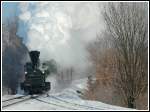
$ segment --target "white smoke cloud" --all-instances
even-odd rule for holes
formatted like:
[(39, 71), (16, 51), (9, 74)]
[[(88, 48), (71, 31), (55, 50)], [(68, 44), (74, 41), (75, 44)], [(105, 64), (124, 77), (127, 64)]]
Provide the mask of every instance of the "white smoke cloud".
[(19, 8), (20, 6), (21, 14), (19, 17), (20, 19), (26, 22), (27, 21), (31, 18), (31, 14), (29, 10), (28, 12), (28, 8), (29, 4), (27, 3), (22, 2), (21, 4), (20, 2)]
[(19, 16), (20, 19), (24, 21), (28, 21), (29, 20), (31, 16), (30, 11), (29, 13), (28, 11), (24, 13)]
[[(40, 3), (42, 2), (29, 3), (25, 2), (27, 3), (21, 3), (19, 7), (20, 7), (21, 12), (20, 17), (20, 19), (26, 23), (28, 27), (28, 30), (27, 35), (28, 35), (26, 44), (30, 51), (31, 50), (39, 50), (41, 53), (40, 58), (41, 60), (54, 59), (61, 65), (64, 66), (68, 66), (83, 67), (87, 65), (87, 53), (85, 48), (88, 41), (90, 41), (95, 38), (96, 34), (99, 30), (103, 29), (103, 26), (101, 26), (99, 3), (87, 3), (89, 2), (83, 3), (78, 2), (74, 3), (70, 2), (65, 3), (59, 2), (46, 2)], [(30, 8), (29, 5), (34, 5), (34, 8)]]

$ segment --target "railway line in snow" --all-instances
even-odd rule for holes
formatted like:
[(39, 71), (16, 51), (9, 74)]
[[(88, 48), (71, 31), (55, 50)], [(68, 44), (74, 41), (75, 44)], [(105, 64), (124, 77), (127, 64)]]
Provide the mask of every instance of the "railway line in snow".
[(76, 110), (78, 110), (74, 107), (71, 107), (66, 105), (62, 105), (58, 103), (54, 102), (56, 103), (52, 102), (49, 102), (42, 99), (36, 98), (35, 99), (35, 100), (48, 104), (52, 105), (63, 108), (63, 109)]
[(61, 98), (51, 95), (46, 96), (48, 97), (40, 97), (40, 95), (33, 96), (31, 95), (27, 95), (23, 96), (20, 96), (7, 99), (2, 101), (2, 108), (6, 108), (12, 105), (18, 104), (25, 101), (32, 99), (36, 100), (40, 102), (48, 104), (52, 106), (58, 107), (63, 109), (76, 110), (104, 110), (107, 108), (100, 108), (86, 105), (75, 103)]
[[(35, 98), (31, 95), (26, 95), (24, 96), (20, 96), (12, 98), (7, 99), (2, 101), (2, 108), (5, 108), (10, 106), (13, 105), (26, 101), (32, 98)], [(34, 97), (39, 97), (37, 96), (36, 96)]]
[(24, 95), (22, 96), (14, 97), (7, 99), (1, 101), (4, 102), (5, 102), (16, 99), (21, 99), (19, 98), (26, 97)]
[(88, 109), (93, 110), (106, 110), (101, 108), (96, 107), (88, 106), (76, 103), (74, 103), (70, 101), (64, 100), (64, 99), (53, 96), (49, 96), (50, 100), (51, 98), (57, 100), (59, 104), (60, 103), (66, 104), (70, 106), (76, 107), (76, 109), (88, 110), (86, 109), (90, 110)]
[(49, 95), (45, 96), (47, 94), (41, 95), (30, 95), (14, 97), (7, 99), (3, 100), (2, 103), (2, 108), (5, 109), (18, 109), (22, 110), (22, 108), (30, 109), (33, 110), (31, 109), (48, 110), (109, 110), (118, 110), (122, 109), (124, 110), (127, 108), (118, 107), (102, 103), (99, 102), (95, 103), (87, 100), (74, 99), (75, 98), (71, 99), (70, 97), (61, 95), (63, 96), (55, 95), (57, 96), (48, 94)]

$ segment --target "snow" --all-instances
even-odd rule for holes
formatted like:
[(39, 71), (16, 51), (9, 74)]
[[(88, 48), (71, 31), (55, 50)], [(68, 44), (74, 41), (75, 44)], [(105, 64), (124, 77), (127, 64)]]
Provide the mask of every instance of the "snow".
[[(86, 81), (87, 83), (87, 79), (81, 79), (79, 80), (73, 81), (69, 88), (67, 88), (60, 92), (56, 93), (52, 93), (50, 92), (48, 93), (49, 95), (44, 94), (39, 96), (40, 97), (34, 98), (33, 98), (29, 100), (13, 105), (1, 109), (5, 110), (130, 110), (132, 109), (116, 106), (107, 104), (97, 101), (84, 100), (79, 97), (79, 93), (76, 92), (76, 90), (82, 91), (82, 90), (86, 89), (87, 86)], [(6, 96), (6, 95), (2, 97), (4, 99), (2, 100), (8, 99), (11, 97), (16, 97), (21, 95), (18, 94), (16, 95), (12, 95)]]
[(24, 96), (20, 94), (15, 94), (17, 95), (6, 95), (2, 96), (2, 101), (7, 100), (11, 98), (17, 98), (15, 97)]

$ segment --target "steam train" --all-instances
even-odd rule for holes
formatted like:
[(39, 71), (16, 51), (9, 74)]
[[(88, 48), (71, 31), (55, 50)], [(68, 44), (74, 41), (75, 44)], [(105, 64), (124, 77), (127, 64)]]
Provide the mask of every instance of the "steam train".
[(39, 58), (40, 52), (38, 51), (30, 51), (29, 54), (31, 61), (32, 62), (27, 62), (24, 67), (25, 73), (25, 78), (24, 82), (21, 83), (21, 90), (24, 90), (25, 92), (26, 93), (31, 94), (35, 94), (44, 93), (42, 92), (46, 91), (50, 90), (50, 82), (46, 82), (46, 73), (42, 72), (39, 68), (40, 64), (39, 62)]

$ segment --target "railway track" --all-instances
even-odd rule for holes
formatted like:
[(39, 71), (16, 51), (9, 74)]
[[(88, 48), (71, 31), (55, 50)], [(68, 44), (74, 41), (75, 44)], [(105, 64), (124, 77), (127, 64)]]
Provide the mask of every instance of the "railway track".
[(72, 108), (65, 105), (66, 106), (62, 105), (61, 105), (57, 103), (48, 102), (38, 98), (35, 98), (35, 100), (45, 103), (59, 107), (63, 108), (64, 109), (77, 110), (76, 108)]
[[(110, 108), (106, 107), (100, 107), (102, 108), (97, 107), (93, 107), (89, 105), (88, 107), (88, 105), (84, 105), (72, 102), (58, 97), (50, 95), (46, 97), (43, 97), (39, 98), (40, 95), (35, 96), (29, 95), (25, 95), (27, 96), (21, 96), (8, 99), (2, 101), (2, 108), (4, 108), (8, 107), (12, 105), (14, 105), (18, 103), (26, 101), (30, 99), (34, 99), (41, 102), (51, 105), (55, 106), (56, 109), (57, 107), (60, 108), (70, 110), (105, 110)], [(44, 100), (44, 98), (47, 98), (51, 100)]]
[(80, 104), (69, 102), (71, 101), (67, 101), (60, 98), (58, 98), (54, 96), (50, 96), (50, 98), (52, 98), (58, 101), (60, 101), (69, 105), (71, 105), (78, 108), (79, 109), (83, 109), (87, 110), (85, 109), (96, 110), (105, 110), (106, 108), (103, 109), (101, 108), (88, 106)]
[[(25, 95), (27, 96), (22, 96), (9, 99), (2, 101), (2, 108), (5, 108), (18, 103), (23, 102), (32, 98), (32, 96), (30, 95)], [(38, 97), (38, 96), (37, 95), (37, 97)]]
[(53, 96), (50, 96), (50, 97), (58, 100), (59, 101), (60, 101), (73, 105), (77, 107), (77, 106), (82, 107), (86, 109), (100, 110), (108, 110), (108, 109), (112, 110), (112, 108), (108, 107), (109, 106), (105, 107), (102, 107), (100, 108), (96, 106), (94, 107), (80, 104), (71, 102), (71, 101), (64, 100), (64, 99)]
[(15, 99), (19, 99), (25, 96), (19, 96), (17, 97), (11, 98), (4, 100), (1, 101), (4, 102), (9, 101)]

